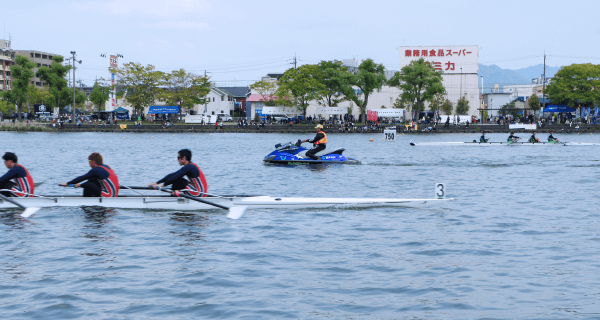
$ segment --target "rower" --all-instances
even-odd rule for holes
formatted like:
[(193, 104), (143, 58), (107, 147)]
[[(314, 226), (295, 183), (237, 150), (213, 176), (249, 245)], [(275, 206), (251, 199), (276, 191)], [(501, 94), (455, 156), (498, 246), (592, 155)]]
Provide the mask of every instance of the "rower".
[(558, 139), (554, 137), (553, 136), (554, 131), (552, 130), (551, 129), (550, 134), (548, 137), (548, 142), (559, 142), (559, 139)]
[(516, 141), (520, 139), (520, 137), (514, 136), (514, 132), (511, 131), (509, 136), (507, 140), (507, 142), (518, 142)]
[(529, 142), (532, 143), (540, 143), (540, 140), (534, 135), (536, 135), (536, 131), (534, 131), (532, 135), (529, 139)]
[(0, 189), (9, 190), (11, 191), (1, 191), (0, 194), (1, 194), (7, 197), (32, 197), (34, 192), (35, 185), (32, 177), (26, 168), (19, 164), (16, 154), (7, 151), (2, 158), (6, 167), (10, 170), (0, 178)]
[(488, 139), (486, 139), (485, 136), (486, 132), (484, 131), (483, 130), (482, 135), (480, 138), (480, 141), (478, 142), (482, 143), (486, 143), (490, 140)]
[[(119, 183), (118, 178), (114, 171), (107, 165), (103, 163), (103, 157), (98, 153), (93, 153), (89, 155), (88, 160), (89, 165), (92, 169), (85, 174), (66, 183), (61, 183), (60, 186), (69, 186), (71, 185), (76, 188), (83, 187), (83, 197), (117, 197), (119, 192)], [(86, 180), (84, 183), (79, 183)]]
[[(168, 185), (172, 185), (171, 189), (176, 191), (183, 190), (186, 194), (197, 197), (199, 196), (205, 197), (208, 188), (206, 179), (203, 173), (197, 165), (191, 162), (192, 154), (189, 149), (183, 149), (178, 152), (177, 159), (182, 168), (174, 173), (169, 174), (155, 183), (152, 183), (147, 186), (157, 189)], [(187, 175), (188, 180), (183, 177)]]
[(306, 139), (302, 142), (308, 142), (313, 143), (313, 148), (309, 150), (306, 152), (306, 156), (311, 158), (318, 161), (319, 157), (315, 156), (315, 154), (325, 149), (326, 149), (327, 137), (326, 133), (322, 130), (324, 125), (318, 124), (315, 128), (317, 132), (316, 137), (311, 140)]

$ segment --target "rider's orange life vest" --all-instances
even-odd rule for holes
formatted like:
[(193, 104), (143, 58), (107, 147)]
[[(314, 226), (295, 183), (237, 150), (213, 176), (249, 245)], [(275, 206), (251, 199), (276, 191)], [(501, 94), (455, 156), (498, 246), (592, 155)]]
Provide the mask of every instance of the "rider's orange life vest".
[(325, 132), (321, 131), (322, 134), (323, 132), (324, 137), (318, 141), (313, 144), (317, 145), (322, 144), (326, 144), (327, 142), (327, 136)]

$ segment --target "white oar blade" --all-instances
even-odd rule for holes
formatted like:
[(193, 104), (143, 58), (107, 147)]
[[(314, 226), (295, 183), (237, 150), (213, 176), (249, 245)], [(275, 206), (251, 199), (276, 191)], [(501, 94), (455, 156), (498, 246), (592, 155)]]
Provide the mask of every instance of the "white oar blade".
[(227, 216), (227, 218), (234, 219), (239, 219), (244, 213), (247, 208), (247, 206), (233, 206), (229, 208), (229, 212)]
[(27, 218), (29, 217), (41, 209), (42, 208), (36, 207), (29, 207), (24, 210), (24, 211), (21, 215), (22, 217)]

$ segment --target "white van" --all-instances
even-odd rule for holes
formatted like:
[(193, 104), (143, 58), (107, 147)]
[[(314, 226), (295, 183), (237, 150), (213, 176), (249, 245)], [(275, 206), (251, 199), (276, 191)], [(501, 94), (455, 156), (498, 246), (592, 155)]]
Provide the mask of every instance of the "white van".
[(229, 122), (233, 121), (233, 119), (230, 115), (222, 113), (223, 114), (218, 114), (216, 115), (219, 120), (220, 118), (220, 121)]

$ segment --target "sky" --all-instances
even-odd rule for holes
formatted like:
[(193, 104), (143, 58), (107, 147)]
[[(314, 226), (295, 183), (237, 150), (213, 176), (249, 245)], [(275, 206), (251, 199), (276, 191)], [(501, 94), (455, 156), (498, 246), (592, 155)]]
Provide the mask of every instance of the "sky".
[(96, 78), (108, 78), (109, 54), (122, 54), (119, 64), (130, 62), (154, 65), (158, 70), (166, 72), (181, 69), (198, 74), (206, 74), (219, 86), (248, 86), (269, 73), (284, 73), (296, 57), (298, 65), (317, 63), (322, 60), (364, 59), (369, 58), (391, 70), (399, 70), (399, 46), (479, 45), (479, 64), (496, 64), (502, 68), (517, 69), (543, 63), (544, 51), (549, 66), (561, 66), (576, 63), (600, 63), (600, 0), (544, 1), (531, 0), (481, 1), (460, 0), (450, 1), (399, 1), (311, 0), (297, 1), (265, 0), (154, 0), (74, 1), (30, 0), (26, 1), (10, 1), (2, 4), (3, 39), (12, 39), (12, 50), (36, 50), (70, 57), (70, 51), (76, 51), (78, 60), (82, 60), (75, 77), (90, 87)]

